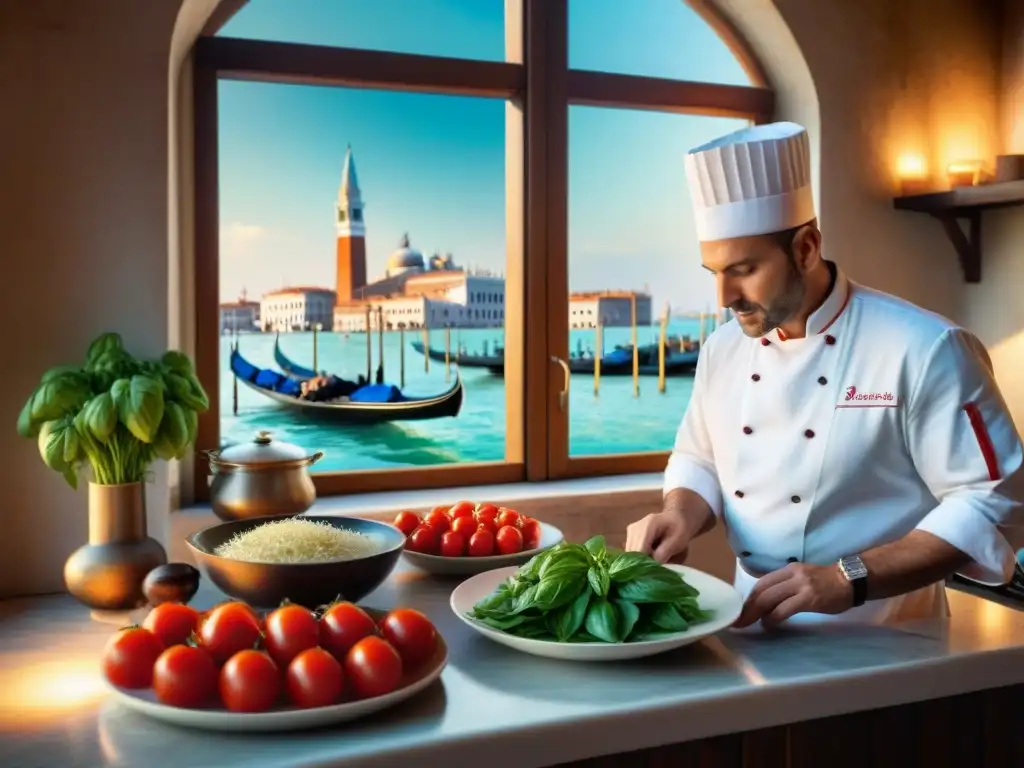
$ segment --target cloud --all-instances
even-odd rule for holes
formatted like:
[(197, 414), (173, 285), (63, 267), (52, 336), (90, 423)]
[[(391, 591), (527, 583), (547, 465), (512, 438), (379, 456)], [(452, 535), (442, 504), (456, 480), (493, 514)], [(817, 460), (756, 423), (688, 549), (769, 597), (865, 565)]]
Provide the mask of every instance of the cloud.
[(240, 222), (232, 222), (221, 226), (220, 237), (220, 247), (222, 257), (231, 258), (244, 256), (255, 246), (264, 242), (268, 237), (270, 233), (269, 229), (261, 225), (247, 224)]

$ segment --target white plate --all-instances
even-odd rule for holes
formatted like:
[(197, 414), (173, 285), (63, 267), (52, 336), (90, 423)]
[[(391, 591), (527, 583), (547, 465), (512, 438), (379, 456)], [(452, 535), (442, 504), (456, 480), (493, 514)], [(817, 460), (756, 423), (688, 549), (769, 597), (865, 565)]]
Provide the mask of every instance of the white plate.
[(305, 709), (284, 707), (261, 713), (235, 713), (220, 707), (197, 709), (178, 708), (160, 703), (152, 690), (130, 690), (109, 686), (115, 699), (124, 706), (148, 716), (174, 725), (210, 731), (235, 732), (275, 732), (309, 729), (342, 723), (366, 716), (394, 706), (418, 694), (439, 678), (448, 661), (448, 649), (442, 637), (438, 634), (438, 647), (433, 658), (403, 680), (400, 688), (383, 696), (322, 707)]
[(540, 522), (541, 535), (539, 547), (511, 555), (496, 555), (484, 557), (446, 557), (414, 552), (407, 549), (403, 551), (403, 555), (408, 562), (425, 571), (439, 575), (472, 575), (508, 566), (518, 566), (524, 564), (537, 554), (560, 543), (563, 539), (563, 533), (555, 526)]
[(486, 637), (509, 647), (529, 654), (562, 660), (581, 661), (615, 661), (646, 657), (678, 648), (719, 632), (733, 624), (740, 614), (743, 603), (739, 593), (729, 584), (715, 577), (687, 566), (670, 564), (666, 566), (682, 574), (686, 581), (700, 592), (699, 603), (702, 609), (715, 611), (710, 621), (694, 625), (684, 632), (662, 635), (655, 639), (629, 643), (564, 643), (520, 637), (506, 633), (469, 618), (468, 614), (476, 603), (493, 593), (500, 583), (518, 571), (515, 567), (499, 569), (477, 575), (460, 584), (452, 593), (450, 603), (455, 614), (473, 629)]

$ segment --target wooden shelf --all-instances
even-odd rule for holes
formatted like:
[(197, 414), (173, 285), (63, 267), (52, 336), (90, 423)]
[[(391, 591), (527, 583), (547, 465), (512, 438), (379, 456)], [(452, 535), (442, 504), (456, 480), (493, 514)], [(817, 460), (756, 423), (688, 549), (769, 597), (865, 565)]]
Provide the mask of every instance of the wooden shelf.
[[(981, 282), (981, 219), (982, 211), (1015, 206), (1024, 205), (1024, 180), (956, 188), (949, 191), (898, 197), (893, 200), (895, 209), (929, 214), (941, 222), (947, 235), (957, 252), (966, 283), (977, 283)], [(960, 223), (961, 218), (967, 222), (967, 233), (963, 230)]]

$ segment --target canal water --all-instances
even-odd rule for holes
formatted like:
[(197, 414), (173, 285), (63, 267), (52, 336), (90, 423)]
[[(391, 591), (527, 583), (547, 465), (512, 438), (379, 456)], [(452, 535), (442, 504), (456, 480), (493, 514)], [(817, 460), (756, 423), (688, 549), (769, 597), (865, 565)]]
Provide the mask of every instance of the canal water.
[[(220, 397), (222, 446), (250, 440), (257, 430), (271, 430), (275, 438), (326, 453), (314, 471), (336, 471), (504, 460), (505, 389), (504, 380), (481, 369), (462, 369), (465, 399), (459, 416), (427, 421), (358, 426), (318, 423), (281, 407), (244, 385), (238, 386), (238, 414), (232, 414), (232, 380), (228, 364), (232, 339), (225, 335), (221, 339)], [(569, 408), (571, 456), (582, 456), (669, 449), (692, 392), (693, 376), (669, 377), (665, 393), (658, 393), (657, 376), (641, 376), (639, 397), (635, 397), (631, 376), (602, 377), (599, 395), (595, 397), (593, 376), (576, 375), (571, 378)], [(366, 334), (318, 334), (318, 369), (353, 378), (366, 370)], [(423, 356), (411, 348), (412, 341), (422, 340), (422, 331), (405, 333), (405, 393), (412, 395), (432, 395), (448, 390), (444, 364), (432, 361), (427, 372)], [(256, 366), (276, 368), (273, 357), (275, 334), (239, 335), (239, 352)], [(467, 353), (479, 353), (486, 343), (491, 350), (502, 338), (502, 329), (452, 330), (452, 348), (461, 343)], [(309, 333), (281, 334), (281, 350), (297, 364), (313, 367), (313, 335)], [(392, 331), (384, 336), (385, 380), (398, 385), (400, 373), (400, 334)], [(605, 328), (604, 350), (630, 342), (630, 328)], [(596, 337), (592, 330), (570, 331), (570, 349), (593, 349)], [(678, 319), (669, 324), (668, 334), (698, 336), (698, 320)], [(658, 341), (658, 327), (640, 328), (638, 336), (641, 345)], [(444, 348), (444, 331), (431, 331), (430, 344), (438, 350)], [(378, 362), (378, 340), (375, 333), (372, 346), (374, 371)]]

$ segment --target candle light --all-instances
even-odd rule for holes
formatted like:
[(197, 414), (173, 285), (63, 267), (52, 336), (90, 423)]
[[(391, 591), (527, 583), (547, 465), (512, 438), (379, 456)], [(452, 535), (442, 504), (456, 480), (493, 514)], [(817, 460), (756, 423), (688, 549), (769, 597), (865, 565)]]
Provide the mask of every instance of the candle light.
[(900, 188), (900, 194), (904, 196), (923, 194), (931, 191), (929, 181), (926, 163), (922, 155), (914, 153), (905, 153), (897, 160), (896, 173)]
[(949, 165), (947, 171), (950, 188), (968, 186), (974, 186), (980, 183), (981, 177), (982, 166), (980, 161), (959, 161)]

